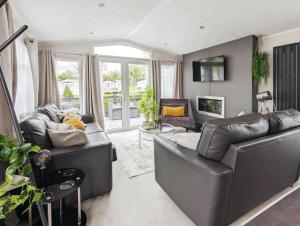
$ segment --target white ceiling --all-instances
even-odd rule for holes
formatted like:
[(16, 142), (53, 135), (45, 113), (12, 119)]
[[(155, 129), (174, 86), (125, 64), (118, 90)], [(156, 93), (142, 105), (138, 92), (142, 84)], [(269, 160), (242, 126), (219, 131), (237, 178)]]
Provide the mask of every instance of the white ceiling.
[[(300, 0), (175, 0), (12, 0), (14, 6), (24, 20), (28, 23), (31, 33), (39, 40), (43, 42), (86, 41), (117, 40), (127, 40), (148, 46), (165, 50), (178, 54), (184, 54), (249, 35), (268, 35), (300, 27)], [(98, 7), (99, 3), (106, 3), (104, 8)], [(202, 31), (199, 26), (206, 26)]]

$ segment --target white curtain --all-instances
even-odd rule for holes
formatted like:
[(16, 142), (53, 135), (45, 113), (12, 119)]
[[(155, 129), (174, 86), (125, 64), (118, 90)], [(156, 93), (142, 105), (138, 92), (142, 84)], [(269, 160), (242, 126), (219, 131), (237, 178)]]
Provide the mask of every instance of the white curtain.
[(42, 50), (39, 54), (39, 80), (38, 101), (38, 105), (41, 106), (47, 104), (54, 104), (59, 108), (61, 108), (60, 98), (57, 81), (56, 76), (56, 72), (54, 54), (52, 50)]
[(175, 76), (174, 80), (173, 93), (173, 98), (182, 98), (183, 96), (183, 76), (182, 65), (182, 61), (178, 60), (176, 63)]
[[(16, 82), (17, 84), (16, 73), (16, 67), (15, 44), (13, 43), (2, 52), (0, 56), (0, 64), (2, 68), (5, 78), (7, 86), (11, 95), (13, 101), (15, 100)], [(7, 2), (5, 5), (0, 8), (0, 42), (1, 44), (9, 38), (9, 36), (13, 34), (13, 26), (12, 11), (10, 6)], [(1, 86), (0, 89), (0, 129), (0, 133), (2, 133), (12, 137), (13, 135), (13, 130), (12, 123), (11, 119), (6, 100), (4, 97), (4, 91)]]
[(171, 64), (161, 64), (161, 98), (174, 98), (173, 93), (175, 80), (175, 64)]
[(91, 55), (87, 54), (84, 59), (83, 76), (84, 98), (84, 113), (93, 115), (95, 119), (103, 129), (105, 129), (104, 118), (104, 110), (102, 102), (102, 95), (100, 81), (100, 72), (99, 61), (100, 63), (99, 57), (95, 55)]
[(152, 79), (151, 83), (154, 93), (155, 97), (154, 98), (158, 104), (161, 97), (161, 73), (160, 62), (157, 60), (153, 60), (152, 59), (151, 64)]
[(30, 61), (32, 73), (33, 82), (34, 86), (35, 102), (35, 106), (38, 106), (38, 95), (39, 81), (39, 77), (38, 58), (38, 42), (35, 40), (31, 38), (27, 38), (25, 41), (25, 44), (27, 48), (28, 54)]
[(27, 113), (34, 111), (35, 105), (34, 86), (31, 67), (30, 61), (27, 50), (25, 44), (19, 41), (16, 41), (17, 64), (17, 79), (18, 81), (16, 90), (15, 109), (16, 114), (18, 118), (19, 119)]

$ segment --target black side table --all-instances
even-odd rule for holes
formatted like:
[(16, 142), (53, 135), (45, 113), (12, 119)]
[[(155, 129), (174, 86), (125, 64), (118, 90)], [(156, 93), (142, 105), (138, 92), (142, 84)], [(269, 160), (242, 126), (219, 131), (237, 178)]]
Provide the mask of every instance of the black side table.
[[(48, 221), (48, 226), (76, 226), (86, 226), (86, 217), (85, 213), (81, 209), (81, 194), (80, 187), (84, 180), (85, 176), (84, 172), (78, 169), (72, 168), (67, 168), (65, 169), (61, 169), (50, 172), (45, 175), (45, 179), (44, 184), (45, 192), (42, 201), (43, 205), (47, 205)], [(77, 190), (77, 195), (78, 203), (77, 208), (68, 206), (65, 206), (64, 201), (65, 197), (66, 197)], [(52, 214), (52, 205), (55, 201), (59, 201), (59, 209), (54, 210)]]

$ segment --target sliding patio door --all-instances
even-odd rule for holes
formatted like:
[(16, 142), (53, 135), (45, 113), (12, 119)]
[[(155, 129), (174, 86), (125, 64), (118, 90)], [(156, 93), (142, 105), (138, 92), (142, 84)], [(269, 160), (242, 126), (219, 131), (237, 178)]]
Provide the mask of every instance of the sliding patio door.
[(100, 67), (100, 72), (102, 83), (103, 98), (105, 117), (105, 123), (107, 131), (129, 130), (127, 129), (136, 128), (143, 123), (143, 117), (140, 113), (138, 107), (138, 103), (145, 91), (147, 86), (150, 84), (149, 77), (149, 62), (142, 60), (135, 60), (115, 58), (101, 58)]

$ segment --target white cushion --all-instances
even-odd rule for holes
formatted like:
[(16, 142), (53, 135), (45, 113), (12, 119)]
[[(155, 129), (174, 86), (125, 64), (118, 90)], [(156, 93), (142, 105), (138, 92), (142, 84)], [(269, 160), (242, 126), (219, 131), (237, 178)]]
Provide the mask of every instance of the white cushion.
[(200, 139), (201, 133), (178, 133), (173, 136), (172, 140), (177, 143), (177, 144), (190, 149), (195, 150), (197, 149), (197, 146)]
[(84, 131), (80, 130), (75, 130), (75, 129), (63, 131), (49, 129), (47, 130), (52, 143), (54, 147), (66, 147), (78, 145), (82, 145), (88, 143), (88, 140), (86, 135)]

